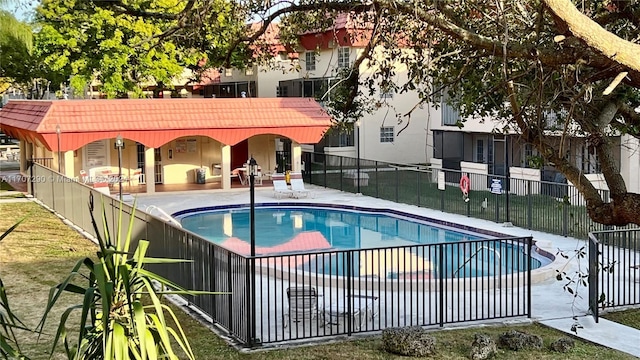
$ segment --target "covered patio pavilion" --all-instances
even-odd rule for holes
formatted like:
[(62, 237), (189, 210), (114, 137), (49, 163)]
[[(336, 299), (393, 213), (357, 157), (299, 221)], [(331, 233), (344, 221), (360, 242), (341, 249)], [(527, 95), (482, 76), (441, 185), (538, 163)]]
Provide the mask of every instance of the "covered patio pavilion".
[[(196, 181), (196, 171), (205, 172), (204, 187), (230, 189), (237, 170), (253, 155), (266, 175), (276, 167), (276, 152), (283, 152), (282, 143), (291, 144), (287, 152), (292, 172), (301, 171), (301, 144), (316, 144), (331, 125), (331, 118), (315, 100), (306, 98), (239, 98), (217, 99), (149, 99), (22, 101), (10, 101), (0, 112), (0, 124), (2, 131), (20, 141), (20, 170), (25, 175), (29, 160), (46, 159), (46, 165), (69, 177), (90, 182), (104, 172), (123, 175), (117, 180), (127, 179), (129, 187), (134, 174), (142, 173), (138, 180), (144, 192), (151, 193), (156, 192), (156, 185), (168, 188), (186, 186), (190, 189)], [(118, 149), (115, 145), (117, 137), (123, 139), (124, 147)]]

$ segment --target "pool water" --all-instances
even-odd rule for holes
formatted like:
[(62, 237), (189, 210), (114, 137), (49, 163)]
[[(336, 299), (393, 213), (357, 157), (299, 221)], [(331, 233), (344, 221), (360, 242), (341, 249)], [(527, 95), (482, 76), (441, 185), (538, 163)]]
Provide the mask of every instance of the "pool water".
[[(313, 272), (343, 276), (347, 268), (351, 269), (351, 276), (366, 276), (392, 279), (411, 278), (433, 278), (441, 273), (448, 278), (482, 276), (522, 271), (527, 268), (527, 257), (523, 247), (518, 243), (503, 242), (491, 236), (392, 214), (317, 207), (256, 207), (255, 212), (255, 225), (256, 255), (270, 255), (304, 253), (326, 250), (330, 252), (308, 257), (298, 264), (299, 256), (287, 259), (294, 262), (294, 267)], [(248, 208), (233, 208), (223, 210), (184, 212), (177, 217), (184, 228), (234, 252), (245, 255), (250, 254), (250, 213)], [(532, 258), (532, 268), (541, 267), (541, 261)], [(438, 247), (424, 244), (445, 244)]]
[[(488, 238), (484, 235), (444, 228), (431, 224), (390, 216), (385, 214), (356, 212), (336, 209), (314, 208), (255, 208), (256, 247), (265, 249), (277, 247), (302, 239), (306, 242), (312, 242), (320, 248), (347, 249), (357, 249), (450, 242)], [(209, 211), (186, 215), (179, 218), (183, 227), (215, 243), (223, 245), (230, 239), (250, 243), (250, 222), (249, 209), (242, 208), (219, 211)]]

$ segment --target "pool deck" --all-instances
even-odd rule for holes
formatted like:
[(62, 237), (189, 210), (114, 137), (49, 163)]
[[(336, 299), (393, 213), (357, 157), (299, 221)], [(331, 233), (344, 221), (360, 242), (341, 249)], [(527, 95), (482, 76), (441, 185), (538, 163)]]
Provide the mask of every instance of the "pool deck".
[[(631, 339), (640, 339), (640, 330), (621, 325), (601, 318), (596, 324), (588, 313), (588, 293), (586, 288), (579, 288), (579, 296), (575, 298), (563, 289), (564, 282), (555, 280), (555, 269), (564, 271), (570, 276), (581, 266), (583, 271), (587, 271), (587, 260), (583, 259), (581, 265), (574, 259), (569, 261), (557, 261), (550, 265), (544, 274), (534, 281), (532, 292), (532, 305), (533, 319), (541, 323), (580, 338), (640, 357), (640, 342)], [(286, 198), (278, 199), (274, 197), (273, 188), (269, 186), (256, 187), (255, 198), (256, 204), (267, 203), (323, 203), (397, 210), (431, 218), (454, 222), (474, 227), (486, 229), (514, 236), (532, 236), (541, 247), (553, 254), (562, 251), (571, 256), (573, 252), (586, 245), (585, 240), (555, 235), (499, 224), (492, 222), (394, 202), (323, 188), (306, 185), (312, 192), (312, 197), (298, 199)], [(154, 205), (171, 214), (184, 209), (221, 205), (249, 204), (249, 188), (244, 189), (192, 191), (136, 195), (138, 208), (142, 209)], [(572, 326), (577, 324), (577, 333), (571, 331)]]

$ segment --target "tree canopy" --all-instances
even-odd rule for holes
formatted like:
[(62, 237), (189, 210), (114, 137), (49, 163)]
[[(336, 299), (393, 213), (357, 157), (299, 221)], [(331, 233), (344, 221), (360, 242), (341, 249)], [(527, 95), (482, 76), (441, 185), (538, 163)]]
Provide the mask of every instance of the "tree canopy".
[[(520, 134), (523, 140), (534, 145), (543, 158), (565, 174), (585, 197), (589, 214), (594, 221), (610, 225), (640, 224), (640, 194), (628, 192), (612, 153), (611, 134), (625, 134), (640, 139), (640, 76), (638, 46), (640, 35), (640, 2), (613, 0), (582, 2), (566, 0), (491, 0), (453, 1), (427, 0), (416, 2), (393, 0), (354, 1), (350, 0), (326, 0), (226, 2), (222, 0), (43, 0), (38, 11), (43, 33), (49, 38), (46, 63), (60, 69), (65, 68), (85, 81), (97, 75), (110, 92), (124, 91), (129, 84), (151, 78), (166, 82), (182, 65), (193, 66), (205, 55), (211, 64), (242, 62), (248, 58), (247, 45), (260, 46), (256, 41), (273, 21), (281, 21), (294, 33), (330, 29), (337, 14), (348, 14), (365, 26), (368, 44), (355, 64), (365, 63), (379, 70), (371, 77), (347, 82), (355, 88), (348, 93), (364, 97), (362, 88), (384, 85), (389, 90), (418, 92), (422, 102), (437, 102), (443, 90), (449, 92), (449, 97), (465, 118), (490, 117), (505, 121), (504, 131)], [(567, 139), (573, 136), (584, 136), (591, 152), (597, 154), (611, 197), (604, 198), (569, 157)], [(397, 63), (407, 68), (408, 82), (400, 84), (394, 83)], [(249, 32), (244, 23), (262, 19), (262, 29)]]
[[(29, 73), (29, 68), (23, 65), (28, 58), (32, 48), (32, 32), (29, 25), (17, 19), (10, 11), (0, 8), (0, 94), (7, 90), (14, 81), (15, 77), (22, 77), (25, 73)], [(7, 6), (10, 2), (7, 0), (0, 0), (0, 6)]]
[[(39, 26), (37, 47), (41, 53), (43, 63), (55, 71), (62, 71), (72, 76), (72, 86), (77, 89), (82, 89), (84, 85), (94, 82), (101, 84), (101, 90), (110, 97), (126, 96), (128, 92), (139, 93), (143, 85), (171, 84), (173, 79), (182, 74), (185, 68), (198, 70), (207, 58), (215, 59), (228, 48), (220, 47), (244, 27), (244, 19), (233, 14), (233, 3), (222, 0), (199, 2), (196, 6), (194, 1), (168, 0), (99, 1), (73, 0), (42, 0), (37, 9), (36, 20)], [(179, 26), (186, 20), (178, 16), (187, 9), (199, 13), (192, 15), (207, 20), (201, 26), (198, 37), (194, 39), (181, 31)]]
[[(411, 2), (384, 0), (363, 4), (352, 2), (349, 14), (370, 25), (369, 46), (360, 56), (379, 69), (374, 87), (392, 82), (395, 64), (402, 63), (408, 70), (408, 82), (396, 85), (399, 92), (418, 91), (423, 102), (436, 102), (442, 91), (449, 91), (449, 97), (465, 118), (488, 117), (505, 121), (504, 131), (520, 134), (523, 140), (535, 146), (539, 153), (565, 175), (585, 197), (589, 214), (594, 221), (610, 225), (640, 224), (640, 195), (628, 192), (614, 156), (611, 134), (626, 134), (640, 139), (640, 113), (636, 110), (640, 105), (640, 72), (636, 67), (640, 54), (636, 43), (640, 37), (640, 4), (626, 1), (580, 2), (580, 9), (568, 1), (555, 0), (535, 1), (433, 1)], [(610, 190), (610, 199), (605, 199), (572, 160), (567, 143), (571, 136), (585, 137), (590, 152), (597, 154), (604, 177)], [(316, 12), (300, 11), (308, 3), (302, 2), (292, 6), (287, 22), (299, 32), (319, 28), (325, 20), (345, 11), (343, 2), (316, 2)], [(371, 82), (360, 82), (360, 86), (371, 86)]]

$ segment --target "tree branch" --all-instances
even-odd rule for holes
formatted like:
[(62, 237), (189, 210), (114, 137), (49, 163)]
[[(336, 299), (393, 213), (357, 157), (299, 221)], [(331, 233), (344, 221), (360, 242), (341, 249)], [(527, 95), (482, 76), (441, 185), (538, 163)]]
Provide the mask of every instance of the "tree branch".
[(572, 34), (583, 41), (590, 47), (601, 53), (616, 63), (622, 64), (632, 70), (640, 71), (640, 45), (623, 39), (601, 27), (598, 23), (592, 20), (577, 9), (570, 0), (543, 0), (549, 9), (568, 26)]

